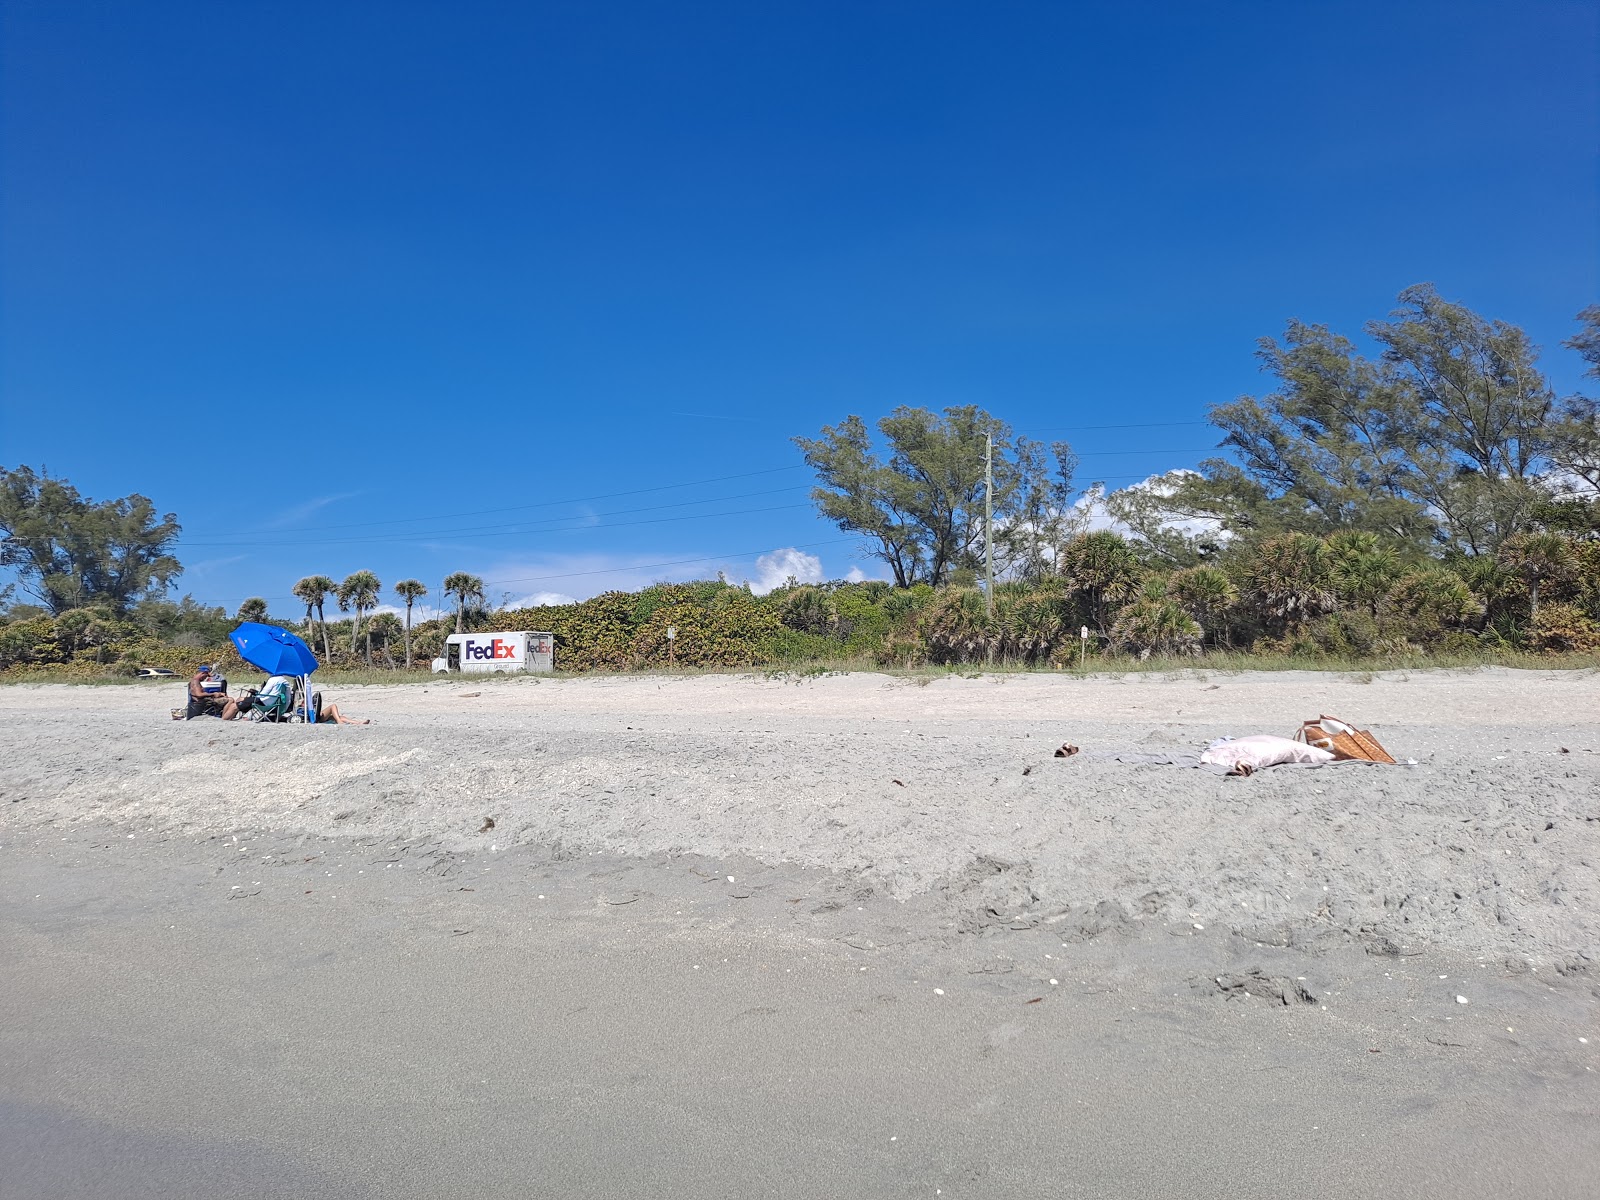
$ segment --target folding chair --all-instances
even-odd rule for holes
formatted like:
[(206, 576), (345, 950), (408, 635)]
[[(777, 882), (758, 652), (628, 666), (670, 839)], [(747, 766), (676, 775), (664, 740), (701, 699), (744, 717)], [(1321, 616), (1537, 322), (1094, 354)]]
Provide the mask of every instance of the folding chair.
[(249, 720), (276, 723), (289, 722), (292, 717), (297, 686), (286, 681), (277, 683), (256, 695), (255, 703), (249, 715)]

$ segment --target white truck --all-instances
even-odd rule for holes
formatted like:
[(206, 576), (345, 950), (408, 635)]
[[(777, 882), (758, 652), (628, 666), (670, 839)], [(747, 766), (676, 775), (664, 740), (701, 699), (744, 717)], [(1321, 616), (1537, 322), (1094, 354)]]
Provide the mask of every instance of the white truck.
[(444, 656), (432, 659), (432, 672), (493, 673), (531, 672), (548, 673), (553, 670), (554, 642), (553, 633), (530, 631), (450, 634), (446, 639)]

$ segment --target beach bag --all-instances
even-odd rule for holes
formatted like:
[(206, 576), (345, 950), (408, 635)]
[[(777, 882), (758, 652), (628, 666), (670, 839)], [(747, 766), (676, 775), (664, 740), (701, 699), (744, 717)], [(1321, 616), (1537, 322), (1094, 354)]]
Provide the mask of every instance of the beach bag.
[(1393, 765), (1396, 761), (1369, 731), (1357, 729), (1347, 723), (1324, 714), (1317, 719), (1304, 721), (1294, 736), (1294, 740), (1331, 752), (1337, 760), (1360, 760)]

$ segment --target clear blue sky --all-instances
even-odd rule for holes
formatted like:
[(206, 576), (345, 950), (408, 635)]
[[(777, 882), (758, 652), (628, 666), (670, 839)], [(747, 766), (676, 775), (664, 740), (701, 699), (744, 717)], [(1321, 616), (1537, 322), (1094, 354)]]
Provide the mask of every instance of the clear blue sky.
[[(1119, 483), (1205, 458), (1216, 436), (1198, 423), (1140, 430), (1094, 427), (1201, 420), (1207, 405), (1263, 388), (1253, 344), (1297, 316), (1355, 333), (1415, 281), (1531, 331), (1559, 388), (1578, 387), (1579, 362), (1560, 347), (1579, 308), (1600, 299), (1600, 8), (1592, 3), (840, 4), (109, 3), (9, 0), (3, 13), (3, 260), (0, 464), (46, 466), (98, 499), (140, 490), (183, 520), (184, 591), (231, 608), (251, 593), (283, 598), (300, 575), (372, 568), (386, 582), (471, 569), (500, 592), (585, 594), (669, 576), (757, 575), (756, 553), (800, 546), (836, 578), (861, 560), (804, 506), (807, 475), (787, 439), (856, 412), (872, 421), (897, 405), (983, 404), (1024, 431), (1070, 438), (1084, 455), (1083, 477)], [(747, 478), (563, 503), (750, 472)]]

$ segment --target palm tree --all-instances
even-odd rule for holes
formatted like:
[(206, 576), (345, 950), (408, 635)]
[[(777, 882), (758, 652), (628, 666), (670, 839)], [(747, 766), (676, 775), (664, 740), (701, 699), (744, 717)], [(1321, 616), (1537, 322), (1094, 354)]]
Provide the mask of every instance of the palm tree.
[(1175, 654), (1187, 651), (1198, 651), (1203, 636), (1201, 626), (1174, 600), (1147, 597), (1132, 603), (1122, 610), (1111, 630), (1111, 640), (1115, 645), (1146, 657), (1150, 654)]
[(1066, 625), (1061, 598), (1056, 592), (1045, 588), (1015, 588), (1001, 583), (996, 589), (995, 628), (991, 635), (1000, 642), (999, 649), (1004, 656), (1033, 664), (1045, 659), (1060, 641)]
[(1280, 631), (1302, 623), (1308, 618), (1333, 610), (1336, 601), (1331, 585), (1330, 556), (1325, 542), (1308, 534), (1292, 533), (1269, 539), (1259, 544), (1246, 571), (1247, 588), (1263, 616), (1276, 624)]
[(1456, 573), (1442, 566), (1429, 566), (1410, 572), (1397, 582), (1392, 591), (1392, 602), (1399, 611), (1411, 618), (1418, 636), (1429, 637), (1463, 626), (1481, 611), (1468, 584)]
[(1556, 533), (1516, 533), (1502, 542), (1498, 552), (1500, 562), (1526, 580), (1529, 591), (1531, 619), (1537, 617), (1541, 582), (1571, 579), (1576, 572), (1577, 560), (1571, 540)]
[(1208, 565), (1199, 565), (1174, 572), (1167, 581), (1169, 595), (1187, 611), (1205, 631), (1213, 631), (1213, 617), (1218, 618), (1237, 603), (1239, 598), (1238, 588), (1221, 568)]
[(972, 662), (990, 653), (996, 624), (987, 614), (983, 594), (972, 588), (949, 588), (937, 592), (918, 619), (918, 628), (933, 660), (942, 663)]
[(1099, 633), (1107, 634), (1111, 605), (1136, 595), (1142, 580), (1137, 558), (1128, 542), (1113, 531), (1103, 530), (1074, 537), (1063, 549), (1058, 560), (1060, 572), (1071, 586), (1083, 594)]
[(1504, 615), (1511, 602), (1523, 592), (1526, 586), (1519, 574), (1489, 555), (1481, 554), (1467, 558), (1455, 565), (1456, 571), (1467, 584), (1483, 609), (1485, 626), (1493, 625)]
[(367, 622), (368, 658), (370, 663), (371, 647), (371, 639), (376, 635), (381, 653), (389, 668), (393, 669), (395, 665), (389, 648), (395, 636), (402, 632), (400, 619), (391, 612), (381, 612), (373, 615)]
[(463, 572), (455, 572), (446, 577), (443, 584), (445, 594), (457, 598), (457, 615), (456, 630), (458, 634), (464, 632), (463, 626), (464, 610), (469, 602), (475, 600), (481, 604), (484, 599), (484, 584), (482, 578)]
[(292, 589), (294, 595), (306, 604), (307, 624), (311, 626), (313, 610), (321, 629), (321, 636), (324, 652), (324, 662), (331, 661), (331, 652), (323, 610), (326, 598), (337, 590), (332, 578), (321, 575), (314, 575), (301, 579)]
[[(338, 600), (341, 610), (354, 611), (355, 616), (352, 630), (351, 653), (355, 653), (365, 611), (375, 606), (380, 598), (381, 584), (376, 575), (366, 570), (358, 570), (347, 577), (338, 587)], [(371, 641), (369, 630), (366, 648), (366, 664), (371, 666)]]
[(405, 603), (404, 641), (405, 649), (405, 667), (409, 670), (412, 666), (411, 630), (413, 605), (417, 599), (427, 595), (427, 588), (419, 580), (405, 579), (394, 585), (393, 590)]
[(1399, 557), (1393, 549), (1382, 545), (1375, 533), (1362, 531), (1338, 533), (1328, 539), (1327, 545), (1332, 558), (1332, 581), (1339, 596), (1348, 602), (1366, 605), (1371, 617), (1376, 620), (1380, 601), (1385, 598), (1403, 573)]
[(242, 602), (235, 619), (240, 622), (264, 622), (268, 614), (268, 608), (267, 601), (260, 597), (251, 597)]

